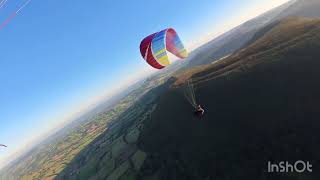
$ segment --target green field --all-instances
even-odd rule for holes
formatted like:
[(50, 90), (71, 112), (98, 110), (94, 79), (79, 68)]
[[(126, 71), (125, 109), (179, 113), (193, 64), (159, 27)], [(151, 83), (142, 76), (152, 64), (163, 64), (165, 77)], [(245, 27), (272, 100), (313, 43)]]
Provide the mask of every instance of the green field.
[[(146, 103), (142, 103), (140, 99), (147, 94), (153, 91), (153, 89), (162, 84), (170, 77), (170, 74), (159, 74), (145, 81), (141, 86), (134, 90), (121, 100), (112, 108), (92, 116), (88, 119), (77, 124), (70, 129), (64, 130), (57, 136), (50, 139), (50, 141), (46, 141), (34, 148), (17, 162), (6, 168), (0, 174), (0, 179), (7, 180), (13, 180), (17, 179), (21, 180), (38, 179), (52, 179), (59, 175), (67, 174), (72, 179), (83, 179), (105, 177), (115, 171), (114, 176), (118, 176), (115, 172), (123, 172), (129, 164), (131, 165), (141, 166), (144, 157), (143, 152), (139, 151), (135, 143), (139, 136), (141, 124), (148, 116), (154, 107), (153, 103), (156, 96), (152, 94), (143, 100)], [(95, 153), (95, 156), (88, 158), (87, 153)], [(93, 152), (91, 146), (97, 145)], [(127, 161), (133, 156), (134, 160)], [(127, 162), (127, 166), (120, 165)], [(77, 166), (72, 165), (77, 164)]]

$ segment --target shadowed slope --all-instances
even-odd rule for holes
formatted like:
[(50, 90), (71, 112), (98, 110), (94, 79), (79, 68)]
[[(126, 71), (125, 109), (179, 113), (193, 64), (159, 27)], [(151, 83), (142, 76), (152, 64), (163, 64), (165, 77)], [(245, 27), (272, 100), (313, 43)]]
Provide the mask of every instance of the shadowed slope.
[[(155, 176), (161, 179), (312, 179), (317, 180), (320, 176), (320, 168), (319, 144), (320, 138), (319, 127), (320, 109), (319, 105), (320, 99), (320, 60), (320, 20), (296, 19), (289, 19), (274, 27), (249, 47), (235, 55), (192, 77), (199, 80), (197, 95), (199, 101), (206, 109), (205, 116), (201, 119), (197, 119), (192, 116), (193, 109), (185, 100), (179, 88), (172, 89), (162, 96), (156, 109), (152, 115), (152, 120), (146, 122), (144, 130), (140, 139), (140, 145), (149, 155), (140, 173), (141, 178)], [(277, 164), (280, 160), (293, 162), (298, 160), (310, 161), (313, 165), (313, 173), (299, 173), (277, 174), (267, 173), (267, 164), (269, 160)]]

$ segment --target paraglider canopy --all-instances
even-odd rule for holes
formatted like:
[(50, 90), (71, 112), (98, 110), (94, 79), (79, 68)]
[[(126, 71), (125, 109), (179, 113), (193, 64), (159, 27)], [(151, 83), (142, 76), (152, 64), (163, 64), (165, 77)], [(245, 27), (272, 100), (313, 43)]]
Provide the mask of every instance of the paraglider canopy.
[(6, 145), (0, 144), (0, 146), (4, 147), (8, 147)]
[[(176, 31), (172, 28), (168, 28), (161, 31), (152, 34), (146, 37), (141, 41), (140, 46), (140, 52), (142, 56), (148, 64), (157, 69), (161, 69), (169, 65), (170, 61), (168, 53), (170, 53), (181, 59), (188, 58), (188, 52), (184, 47)], [(185, 92), (185, 96), (189, 103), (197, 110), (198, 106), (196, 99), (195, 91), (191, 80), (186, 83)], [(204, 111), (200, 106), (201, 113), (202, 115)]]
[(170, 63), (169, 58), (167, 52), (169, 52), (178, 57), (182, 59), (188, 57), (188, 54), (175, 30), (173, 28), (169, 28), (150, 35), (143, 39), (140, 45), (140, 51), (142, 56), (146, 61), (148, 64), (157, 69), (161, 69), (169, 65)]

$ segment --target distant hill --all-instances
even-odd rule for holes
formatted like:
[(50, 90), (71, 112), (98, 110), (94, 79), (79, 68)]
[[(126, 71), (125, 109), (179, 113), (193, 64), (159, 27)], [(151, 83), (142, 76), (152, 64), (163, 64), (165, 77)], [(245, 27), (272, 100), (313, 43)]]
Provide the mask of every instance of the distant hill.
[(299, 17), (304, 17), (315, 18), (320, 17), (320, 1), (318, 0), (295, 0), (293, 4), (283, 11), (277, 16), (277, 20), (278, 19), (284, 18), (292, 16)]
[[(301, 179), (318, 180), (320, 176), (320, 157), (318, 153), (320, 149), (318, 141), (320, 138), (319, 127), (320, 108), (318, 104), (320, 100), (320, 50), (320, 19), (298, 18), (289, 18), (280, 21), (274, 26), (269, 28), (247, 47), (233, 55), (198, 71), (192, 78), (196, 88), (196, 96), (198, 101), (206, 110), (205, 115), (200, 119), (193, 116), (193, 108), (183, 96), (184, 87), (173, 88), (160, 97), (156, 110), (152, 114), (152, 119), (146, 122), (144, 130), (140, 137), (140, 145), (143, 151), (148, 152), (148, 157), (139, 173), (141, 179), (196, 179), (251, 179), (296, 180)], [(267, 173), (267, 167), (268, 160), (273, 163), (283, 161), (294, 162), (301, 159), (310, 162), (313, 166), (313, 173)]]
[(253, 19), (248, 21), (241, 25), (229, 31), (209, 42), (195, 50), (192, 58), (189, 65), (191, 66), (207, 64), (233, 53), (242, 48), (246, 46), (251, 39), (254, 38), (256, 33), (262, 29), (274, 24), (280, 20), (284, 19), (291, 16), (308, 17), (320, 17), (320, 1), (316, 0), (292, 0), (279, 7), (269, 11)]

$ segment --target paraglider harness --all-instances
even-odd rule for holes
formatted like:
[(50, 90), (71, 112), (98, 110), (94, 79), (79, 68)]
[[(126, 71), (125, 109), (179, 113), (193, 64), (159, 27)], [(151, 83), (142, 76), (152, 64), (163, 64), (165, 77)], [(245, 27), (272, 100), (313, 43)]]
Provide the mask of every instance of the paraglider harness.
[(194, 115), (197, 117), (202, 117), (204, 114), (204, 110), (201, 106), (201, 105), (197, 103), (196, 99), (196, 95), (194, 86), (191, 79), (189, 80), (188, 80), (184, 87), (184, 91), (185, 91), (184, 93), (186, 98), (191, 105), (195, 108)]
[(202, 105), (198, 105), (194, 112), (194, 114), (198, 117), (202, 117), (203, 116), (205, 111), (201, 106)]

